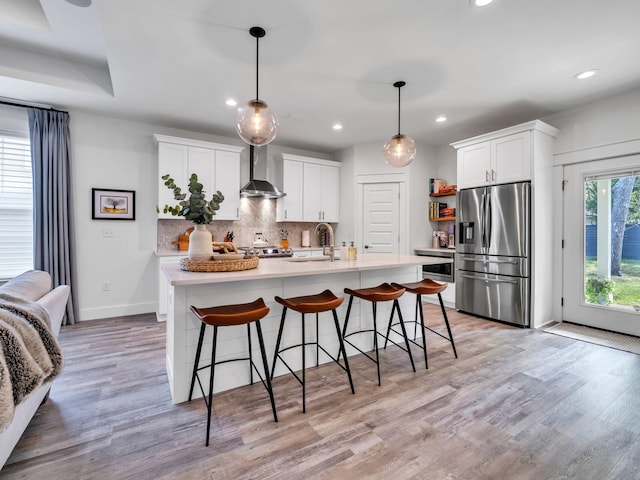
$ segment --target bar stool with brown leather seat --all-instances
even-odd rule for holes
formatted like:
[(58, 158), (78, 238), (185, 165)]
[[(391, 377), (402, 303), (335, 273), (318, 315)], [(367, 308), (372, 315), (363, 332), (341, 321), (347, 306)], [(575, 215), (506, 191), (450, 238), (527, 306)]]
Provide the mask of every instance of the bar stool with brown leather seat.
[[(191, 310), (202, 322), (200, 330), (189, 396), (189, 401), (191, 401), (196, 378), (197, 379), (207, 410), (207, 429), (205, 446), (209, 445), (212, 403), (212, 397), (214, 381), (215, 366), (224, 363), (249, 360), (250, 369), (250, 381), (253, 385), (253, 371), (255, 370), (269, 394), (274, 420), (278, 422), (271, 380), (261, 327), (260, 320), (268, 314), (269, 310), (261, 297), (252, 303), (228, 305), (205, 308), (191, 306)], [(219, 327), (246, 325), (247, 329), (248, 347), (248, 357), (230, 359), (216, 362), (216, 354), (218, 331)], [(206, 325), (213, 326), (213, 335), (211, 363), (203, 367), (199, 367), (201, 353)], [(255, 323), (264, 370), (264, 379), (253, 361), (252, 350), (251, 331), (250, 327), (251, 323)], [(198, 372), (207, 368), (211, 369), (209, 381), (208, 398), (201, 383)]]
[[(414, 283), (402, 284), (392, 283), (392, 287), (403, 288), (408, 292), (416, 294), (416, 307), (414, 323), (421, 326), (422, 330), (422, 346), (415, 341), (416, 337), (414, 328), (414, 339), (410, 341), (419, 347), (424, 351), (425, 367), (428, 368), (426, 333), (426, 329), (450, 342), (452, 346), (455, 358), (458, 358), (456, 349), (452, 333), (446, 312), (441, 295), (441, 292), (447, 288), (447, 284), (442, 284), (430, 279), (425, 279)], [(424, 322), (424, 314), (422, 306), (422, 295), (432, 295), (437, 294), (444, 320), (448, 333), (448, 337), (426, 326)], [(387, 339), (390, 331), (397, 333), (392, 327), (391, 322), (387, 331)], [(387, 343), (385, 339), (385, 349)]]
[[(385, 336), (377, 330), (377, 304), (380, 302), (393, 301), (393, 304), (389, 320), (389, 324), (391, 324), (395, 313), (397, 311), (406, 348), (392, 341), (395, 345), (404, 350), (408, 353), (412, 368), (414, 372), (416, 371), (409, 344), (409, 341), (404, 324), (398, 300), (405, 292), (405, 288), (397, 288), (387, 283), (384, 283), (376, 287), (357, 289), (353, 290), (345, 287), (344, 292), (350, 296), (347, 312), (343, 329), (343, 337), (344, 341), (375, 363), (377, 367), (378, 383), (381, 386), (380, 365), (377, 336)], [(347, 333), (347, 329), (354, 297), (371, 302), (373, 310), (373, 328), (355, 331)], [(351, 336), (368, 332), (373, 334), (373, 347), (375, 351), (375, 358), (374, 358), (347, 339)]]
[[(273, 377), (278, 358), (302, 386), (302, 401), (303, 413), (306, 412), (306, 346), (311, 345), (316, 345), (316, 367), (319, 363), (319, 354), (321, 350), (332, 360), (342, 368), (347, 374), (352, 394), (355, 391), (341, 333), (336, 310), (342, 303), (344, 299), (336, 296), (328, 289), (319, 294), (295, 297), (284, 299), (276, 295), (275, 300), (284, 307), (282, 313), (271, 373)], [(338, 357), (333, 357), (319, 342), (319, 313), (332, 311), (332, 313), (339, 344)], [(286, 315), (288, 308), (301, 313), (301, 322), (302, 326), (301, 343), (283, 348), (280, 348)], [(301, 347), (302, 352), (302, 362), (301, 379), (281, 356), (283, 352)], [(307, 342), (305, 332), (305, 316), (309, 313), (315, 313), (316, 338), (314, 342)], [(344, 367), (339, 361), (340, 354), (344, 355)]]

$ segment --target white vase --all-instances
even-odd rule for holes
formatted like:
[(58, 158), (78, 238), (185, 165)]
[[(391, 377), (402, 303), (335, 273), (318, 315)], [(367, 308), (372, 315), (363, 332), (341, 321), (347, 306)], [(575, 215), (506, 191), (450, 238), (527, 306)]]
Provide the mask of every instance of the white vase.
[(194, 229), (189, 236), (188, 257), (193, 260), (210, 260), (213, 254), (212, 235), (207, 229), (207, 225), (203, 224), (195, 224)]

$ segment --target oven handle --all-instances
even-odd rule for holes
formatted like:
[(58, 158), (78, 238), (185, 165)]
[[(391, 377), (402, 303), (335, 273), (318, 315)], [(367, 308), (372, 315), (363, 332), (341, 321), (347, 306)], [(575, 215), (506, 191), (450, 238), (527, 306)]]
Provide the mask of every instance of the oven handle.
[(495, 260), (479, 259), (472, 257), (462, 257), (461, 255), (460, 260), (466, 261), (479, 262), (481, 262), (486, 264), (491, 263), (500, 264), (504, 264), (504, 263), (517, 265), (520, 262), (516, 259), (512, 260)]
[(498, 279), (496, 279), (481, 277), (466, 274), (462, 273), (459, 272), (458, 275), (462, 277), (467, 278), (471, 280), (475, 280), (487, 282), (500, 283), (505, 283), (516, 284), (520, 281), (516, 280)]

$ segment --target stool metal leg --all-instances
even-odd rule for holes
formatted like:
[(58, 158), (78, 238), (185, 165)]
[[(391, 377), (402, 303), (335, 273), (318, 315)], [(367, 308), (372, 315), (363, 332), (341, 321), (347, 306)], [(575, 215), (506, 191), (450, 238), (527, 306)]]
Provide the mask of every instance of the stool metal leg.
[(189, 394), (188, 401), (192, 401), (192, 395), (195, 383), (198, 368), (201, 352), (205, 330), (206, 324), (201, 322), (201, 326), (197, 348), (195, 361), (193, 371), (190, 388), (190, 392)]
[[(350, 296), (348, 304), (348, 306), (345, 318), (345, 322), (343, 326), (342, 333), (342, 337), (343, 339), (346, 335), (347, 327), (350, 316), (350, 313), (353, 301), (353, 296)], [(339, 362), (340, 356), (343, 352), (339, 351), (337, 359)], [(345, 355), (346, 357), (346, 352)]]
[[(419, 315), (422, 332), (423, 347), (425, 362), (425, 366), (428, 370), (428, 359), (427, 350), (426, 335), (426, 331), (424, 321), (424, 315), (421, 297), (421, 294), (416, 294), (416, 315), (419, 311)], [(415, 323), (417, 327), (417, 315)]]
[(377, 338), (378, 334), (377, 327), (377, 302), (371, 302), (373, 311), (373, 333), (374, 345), (376, 360), (377, 371), (378, 381), (379, 386), (381, 386), (380, 363), (379, 358), (378, 343)]
[(279, 353), (279, 349), (282, 337), (285, 319), (286, 317), (287, 307), (283, 307), (283, 312), (282, 310), (280, 325), (276, 343), (274, 357), (270, 374), (271, 376), (271, 380), (273, 379), (275, 368)]
[(305, 334), (305, 314), (301, 312), (302, 320), (302, 380), (302, 393), (303, 413), (306, 413), (306, 387), (305, 389), (306, 381), (305, 376), (306, 368), (306, 357)]
[(212, 347), (211, 365), (210, 374), (209, 390), (207, 406), (207, 423), (206, 442), (205, 446), (209, 446), (210, 429), (211, 421), (212, 399), (214, 381), (215, 367), (216, 351), (217, 339), (218, 327), (214, 326), (213, 342)]
[(316, 329), (316, 367), (320, 366), (319, 365), (319, 348), (320, 350), (319, 343), (319, 313), (315, 313)]
[(250, 372), (250, 383), (252, 386), (254, 382), (253, 377), (253, 371), (252, 364), (253, 366), (252, 353), (252, 344), (250, 327), (250, 323), (247, 323), (247, 327), (248, 349), (249, 354)]
[(275, 403), (271, 379), (270, 373), (268, 367), (268, 362), (267, 358), (266, 353), (260, 321), (258, 320), (256, 323), (256, 327), (260, 348), (263, 364), (265, 372), (265, 380), (271, 403), (273, 415), (276, 422), (278, 421), (277, 416)]
[(399, 318), (399, 322), (402, 330), (407, 352), (409, 356), (413, 371), (416, 372), (415, 366), (410, 348), (409, 342), (406, 330), (404, 323), (399, 305), (399, 301), (395, 298), (389, 323), (391, 324), (393, 315), (393, 308), (397, 311)]
[(352, 393), (355, 394), (354, 383), (353, 385), (352, 377), (349, 365), (343, 340), (341, 335), (339, 323), (337, 313), (335, 309), (332, 312), (335, 326), (340, 346), (339, 353), (341, 352), (344, 357), (345, 367), (348, 377)]
[[(392, 309), (388, 324), (384, 345), (384, 349), (386, 349), (389, 340), (389, 336), (392, 330), (393, 322), (393, 316), (396, 310), (399, 318), (398, 323), (401, 327), (402, 331), (402, 335), (405, 342), (406, 350), (392, 340), (392, 343), (407, 352), (410, 358), (411, 363), (413, 371), (416, 372), (415, 366), (409, 344), (409, 340), (404, 323), (399, 305), (398, 299), (395, 299), (393, 303)], [(395, 333), (400, 334), (400, 333), (394, 330)], [(415, 341), (414, 343), (419, 346)]]
[(455, 358), (457, 359), (458, 357), (453, 337), (452, 333), (446, 312), (441, 295), (442, 294), (438, 293), (438, 297), (443, 315), (444, 317), (445, 323), (452, 346)]

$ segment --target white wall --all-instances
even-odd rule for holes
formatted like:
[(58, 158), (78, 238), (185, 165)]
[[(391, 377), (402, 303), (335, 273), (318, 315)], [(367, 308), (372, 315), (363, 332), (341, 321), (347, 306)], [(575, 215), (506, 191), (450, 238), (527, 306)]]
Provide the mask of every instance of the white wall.
[(640, 138), (640, 89), (634, 91), (597, 101), (582, 107), (571, 109), (541, 119), (547, 123), (561, 130), (556, 139), (554, 149), (556, 154), (574, 151), (587, 148), (632, 140)]

